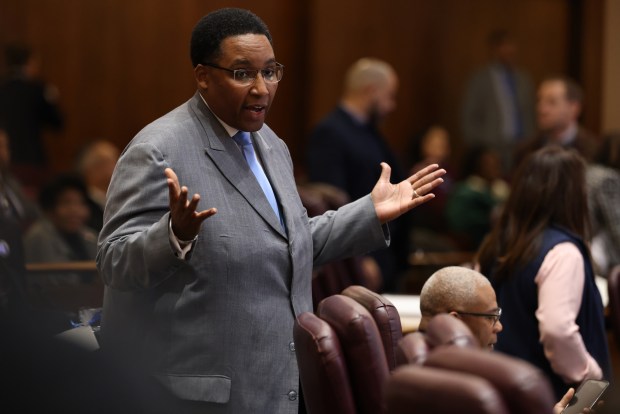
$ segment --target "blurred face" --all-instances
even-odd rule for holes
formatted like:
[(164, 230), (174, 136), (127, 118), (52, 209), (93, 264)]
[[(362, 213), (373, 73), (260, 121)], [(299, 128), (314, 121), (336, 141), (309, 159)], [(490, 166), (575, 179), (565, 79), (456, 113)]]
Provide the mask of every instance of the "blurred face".
[(496, 56), (499, 61), (506, 65), (511, 66), (515, 65), (517, 58), (517, 43), (511, 40), (507, 40), (497, 47), (496, 52)]
[[(461, 314), (457, 313), (455, 316), (460, 317), (469, 328), (477, 339), (483, 349), (493, 350), (494, 345), (497, 341), (497, 335), (503, 328), (501, 321), (494, 322), (494, 318), (483, 316)], [(469, 309), (459, 309), (464, 312), (483, 313), (493, 314), (498, 312), (498, 307), (494, 290), (489, 284), (478, 288), (476, 303)]]
[(385, 118), (390, 113), (396, 109), (396, 98), (398, 87), (398, 80), (395, 74), (391, 73), (387, 76), (386, 82), (374, 87), (371, 108), (371, 113), (370, 118), (379, 121)]
[[(251, 85), (239, 85), (233, 78), (233, 74), (224, 70), (202, 65), (198, 65), (195, 70), (196, 79), (202, 94), (212, 111), (223, 121), (232, 127), (245, 131), (251, 132), (259, 130), (264, 124), (266, 115), (271, 105), (277, 89), (277, 83), (265, 83), (260, 73)], [(221, 55), (216, 62), (207, 62), (224, 68), (233, 69), (254, 69), (258, 70), (273, 66), (276, 61), (272, 47), (265, 35), (251, 34), (227, 37), (220, 45)]]
[(422, 153), (424, 154), (424, 158), (436, 161), (442, 161), (446, 159), (450, 156), (450, 146), (447, 132), (442, 128), (431, 128), (425, 138), (422, 145)]
[(77, 233), (82, 229), (89, 217), (89, 210), (81, 192), (77, 190), (68, 188), (63, 191), (58, 198), (55, 208), (48, 214), (51, 221), (59, 231), (66, 233)]
[(480, 176), (490, 182), (497, 179), (501, 177), (502, 173), (502, 167), (500, 158), (498, 154), (492, 151), (488, 151), (481, 155), (479, 162), (479, 170)]
[(543, 82), (538, 89), (537, 114), (538, 125), (541, 130), (545, 132), (561, 132), (568, 128), (572, 123), (576, 122), (579, 113), (580, 107), (578, 102), (574, 102), (567, 99), (566, 90), (564, 82), (552, 80)]

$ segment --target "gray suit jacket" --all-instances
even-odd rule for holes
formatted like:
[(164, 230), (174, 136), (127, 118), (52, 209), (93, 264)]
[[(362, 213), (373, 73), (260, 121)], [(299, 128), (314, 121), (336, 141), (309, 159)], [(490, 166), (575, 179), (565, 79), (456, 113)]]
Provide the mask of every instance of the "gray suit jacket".
[[(130, 142), (119, 160), (109, 189), (103, 228), (100, 234), (97, 265), (106, 285), (102, 326), (102, 348), (132, 350), (149, 364), (158, 379), (178, 398), (193, 402), (177, 407), (176, 412), (192, 412), (189, 407), (196, 408), (197, 412), (238, 413), (297, 413), (299, 381), (292, 334), (295, 317), (302, 312), (312, 311), (311, 274), (313, 267), (328, 261), (387, 246), (386, 227), (380, 225), (369, 196), (318, 217), (309, 219), (296, 190), (292, 162), (286, 145), (266, 125), (252, 136), (285, 218), (287, 234), (282, 231), (277, 218), (237, 146), (197, 94), (191, 100), (147, 126)], [(168, 239), (169, 213), (168, 191), (163, 170), (171, 166), (190, 193), (201, 194), (199, 209), (217, 207), (218, 213), (204, 222), (189, 260), (180, 260), (175, 255)]]
[[(490, 64), (480, 69), (472, 75), (468, 82), (461, 107), (461, 123), (463, 138), (469, 146), (482, 145), (498, 150), (507, 166), (511, 164), (515, 142), (513, 138), (507, 136), (503, 130), (504, 116), (501, 109), (501, 104), (493, 72), (494, 65)], [(523, 138), (528, 138), (535, 132), (535, 100), (533, 87), (528, 75), (517, 69), (515, 73), (517, 100), (523, 123)]]

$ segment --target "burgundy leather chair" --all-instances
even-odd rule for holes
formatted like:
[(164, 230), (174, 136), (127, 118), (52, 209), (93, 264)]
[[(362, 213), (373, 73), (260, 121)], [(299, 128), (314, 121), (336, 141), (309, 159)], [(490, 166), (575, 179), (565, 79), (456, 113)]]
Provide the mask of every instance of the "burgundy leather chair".
[(432, 413), (437, 414), (508, 414), (509, 412), (500, 394), (490, 382), (474, 375), (421, 366), (407, 365), (398, 368), (394, 371), (388, 380), (385, 397), (387, 409), (386, 414)]
[(346, 362), (337, 335), (329, 324), (312, 313), (306, 311), (297, 317), (293, 332), (303, 394), (307, 413), (312, 414), (352, 414), (356, 413)]
[(330, 324), (339, 338), (346, 361), (354, 400), (359, 414), (380, 414), (384, 412), (383, 391), (389, 376), (389, 370), (382, 341), (375, 321), (366, 308), (350, 297), (338, 294), (323, 299), (318, 306), (317, 313), (319, 317)]
[(486, 379), (497, 389), (509, 409), (509, 413), (528, 413), (551, 414), (556, 401), (552, 388), (546, 376), (536, 367), (522, 360), (501, 353), (478, 349), (452, 346), (435, 348), (429, 354), (424, 366), (455, 372), (465, 373)]
[(381, 295), (363, 286), (357, 285), (352, 285), (342, 291), (342, 295), (350, 297), (366, 308), (373, 317), (380, 333), (389, 369), (391, 371), (396, 368), (397, 364), (396, 359), (396, 351), (398, 347), (398, 342), (403, 338), (400, 316), (396, 308), (391, 302)]
[(451, 315), (447, 314), (438, 314), (430, 320), (424, 333), (417, 331), (406, 335), (398, 342), (398, 346), (396, 352), (397, 365), (408, 364), (415, 364), (419, 365), (425, 362), (430, 352), (439, 347), (451, 345), (458, 347), (478, 349), (479, 345), (477, 340), (473, 335), (465, 323)]
[(620, 265), (617, 265), (611, 269), (607, 277), (609, 302), (608, 301), (609, 311), (609, 322), (619, 348), (620, 348)]

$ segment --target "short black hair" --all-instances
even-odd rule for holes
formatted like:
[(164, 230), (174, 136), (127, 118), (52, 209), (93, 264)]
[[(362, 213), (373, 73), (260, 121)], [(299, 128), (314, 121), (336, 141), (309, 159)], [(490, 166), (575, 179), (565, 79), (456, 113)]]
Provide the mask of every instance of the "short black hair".
[(220, 46), (222, 41), (228, 37), (247, 34), (254, 34), (265, 35), (271, 44), (273, 44), (271, 35), (267, 26), (261, 19), (249, 10), (237, 8), (223, 8), (208, 14), (201, 18), (195, 26), (192, 32), (190, 46), (190, 55), (193, 67), (216, 59), (221, 53)]
[(82, 195), (85, 202), (88, 198), (87, 188), (82, 179), (74, 173), (65, 173), (57, 176), (43, 186), (39, 192), (38, 199), (40, 206), (44, 211), (51, 211), (56, 207), (61, 194), (69, 189), (78, 191)]

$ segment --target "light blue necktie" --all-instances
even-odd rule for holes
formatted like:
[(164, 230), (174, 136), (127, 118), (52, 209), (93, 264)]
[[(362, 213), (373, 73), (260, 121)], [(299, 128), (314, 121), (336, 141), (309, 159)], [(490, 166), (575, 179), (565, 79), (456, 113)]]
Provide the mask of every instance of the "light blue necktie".
[(232, 138), (241, 148), (245, 159), (257, 180), (275, 213), (278, 218), (283, 229), (285, 228), (282, 218), (280, 214), (275, 195), (268, 179), (256, 156), (251, 139), (250, 134), (244, 131), (238, 131)]

